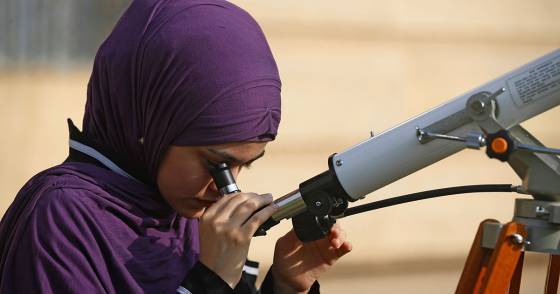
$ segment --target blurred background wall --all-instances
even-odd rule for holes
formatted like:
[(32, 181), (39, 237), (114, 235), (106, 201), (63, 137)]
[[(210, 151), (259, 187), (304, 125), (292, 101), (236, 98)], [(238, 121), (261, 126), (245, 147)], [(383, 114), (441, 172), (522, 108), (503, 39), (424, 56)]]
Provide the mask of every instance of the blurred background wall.
[(90, 62), (100, 44), (106, 37), (129, 4), (132, 0), (79, 0), (5, 0), (0, 3), (0, 65), (13, 67), (20, 66), (40, 66), (57, 67), (70, 65), (76, 62)]
[[(241, 175), (239, 185), (244, 191), (271, 192), (277, 197), (296, 189), (299, 183), (327, 169), (327, 157), (368, 138), (371, 130), (377, 134), (553, 50), (560, 46), (560, 2), (553, 0), (523, 1), (519, 0), (473, 1), (415, 0), (281, 1), (236, 0), (235, 3), (250, 12), (262, 26), (278, 64), (283, 83), (283, 117), (277, 141), (267, 147), (267, 156)], [(128, 5), (129, 0), (2, 0), (0, 4), (0, 129), (2, 133), (0, 148), (0, 212), (5, 211), (20, 187), (37, 172), (62, 162), (67, 154), (67, 128), (65, 119), (69, 117), (81, 126), (87, 84), (95, 52)], [(514, 194), (479, 194), (447, 197), (402, 205), (341, 220), (355, 249), (321, 278), (323, 293), (449, 293), (454, 291), (478, 225), (483, 219), (492, 218), (505, 222), (511, 220)], [(488, 159), (483, 152), (466, 150), (370, 194), (362, 203), (419, 191), (461, 185), (493, 183), (520, 184), (519, 179), (507, 165)], [(560, 109), (554, 109), (525, 123), (525, 127), (548, 146), (560, 148)], [(528, 254), (522, 286), (523, 293), (541, 293), (544, 286), (547, 256)], [(263, 271), (270, 267), (275, 240), (290, 228), (291, 222), (286, 221), (269, 232), (269, 236), (254, 239), (249, 257), (259, 260)]]

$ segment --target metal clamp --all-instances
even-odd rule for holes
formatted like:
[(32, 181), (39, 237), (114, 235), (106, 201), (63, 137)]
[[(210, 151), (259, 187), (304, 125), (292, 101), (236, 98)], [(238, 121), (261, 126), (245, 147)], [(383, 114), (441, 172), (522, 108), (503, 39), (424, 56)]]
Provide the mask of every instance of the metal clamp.
[(531, 243), (531, 242), (524, 239), (520, 234), (514, 233), (509, 236), (511, 241), (515, 244), (526, 244), (530, 245)]

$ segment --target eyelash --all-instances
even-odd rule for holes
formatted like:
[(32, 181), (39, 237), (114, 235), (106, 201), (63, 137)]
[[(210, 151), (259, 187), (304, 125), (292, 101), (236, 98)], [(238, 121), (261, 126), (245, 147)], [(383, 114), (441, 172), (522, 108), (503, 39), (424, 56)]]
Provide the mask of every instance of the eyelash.
[(216, 163), (215, 163), (207, 159), (206, 158), (206, 163), (209, 170), (211, 169), (213, 165), (218, 164)]
[[(219, 164), (219, 163), (211, 161), (212, 160), (206, 159), (206, 161), (208, 169), (209, 169), (213, 166), (211, 165)], [(244, 164), (243, 163), (242, 167), (248, 170), (252, 167), (251, 166), (252, 162), (249, 162)]]

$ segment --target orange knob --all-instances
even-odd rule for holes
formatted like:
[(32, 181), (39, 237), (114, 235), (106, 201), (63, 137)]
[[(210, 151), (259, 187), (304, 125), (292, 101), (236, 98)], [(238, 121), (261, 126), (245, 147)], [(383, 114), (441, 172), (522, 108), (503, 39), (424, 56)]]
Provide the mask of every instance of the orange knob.
[(492, 142), (491, 147), (494, 152), (498, 154), (502, 154), (502, 153), (506, 152), (507, 148), (508, 148), (508, 144), (506, 140), (504, 138), (498, 137), (499, 138), (495, 138)]

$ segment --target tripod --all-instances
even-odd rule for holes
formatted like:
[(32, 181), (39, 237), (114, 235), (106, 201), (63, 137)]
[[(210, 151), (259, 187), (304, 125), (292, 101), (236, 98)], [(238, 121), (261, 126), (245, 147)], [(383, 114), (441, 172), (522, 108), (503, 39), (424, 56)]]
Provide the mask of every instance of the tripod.
[[(544, 293), (548, 294), (557, 293), (560, 277), (560, 159), (555, 155), (530, 152), (514, 152), (507, 161), (523, 181), (522, 193), (531, 194), (534, 199), (516, 199), (513, 220), (506, 224), (500, 224), (495, 220), (485, 220), (480, 225), (471, 249), (456, 291), (457, 294), (504, 294), (509, 290), (509, 294), (519, 294), (524, 255), (524, 251), (540, 252), (550, 254), (547, 278)], [(517, 140), (523, 144), (529, 144), (545, 148), (538, 140), (520, 126), (509, 129), (509, 133)]]
[[(508, 294), (520, 294), (520, 289), (524, 255), (523, 247), (532, 243), (526, 241), (527, 231), (522, 223), (510, 222), (502, 226), (496, 220), (488, 219), (481, 223), (473, 243), (455, 294), (504, 294), (509, 290)], [(550, 254), (548, 269), (544, 292), (546, 294), (557, 294), (560, 276), (560, 255)], [(496, 231), (495, 227), (503, 226), (496, 240), (491, 240)], [(487, 246), (495, 241), (494, 248), (486, 248)]]
[(487, 153), (491, 158), (497, 158), (508, 163), (522, 180), (522, 188), (517, 192), (531, 195), (535, 199), (516, 199), (513, 221), (503, 225), (494, 220), (485, 220), (480, 225), (467, 260), (455, 294), (504, 294), (509, 290), (509, 294), (519, 294), (524, 255), (524, 251), (540, 252), (550, 254), (545, 294), (557, 294), (560, 277), (560, 160), (557, 155), (560, 155), (560, 150), (547, 148), (528, 132), (519, 125), (505, 131), (494, 117), (495, 105), (490, 105), (488, 113), (479, 119), (474, 115), (472, 116), (486, 133), (490, 133), (484, 142), (481, 135), (472, 133), (466, 138), (435, 134), (417, 128), (418, 139), (440, 138), (466, 142), (469, 148), (478, 149), (488, 142)]

